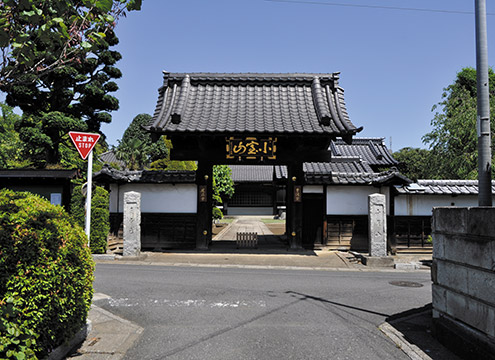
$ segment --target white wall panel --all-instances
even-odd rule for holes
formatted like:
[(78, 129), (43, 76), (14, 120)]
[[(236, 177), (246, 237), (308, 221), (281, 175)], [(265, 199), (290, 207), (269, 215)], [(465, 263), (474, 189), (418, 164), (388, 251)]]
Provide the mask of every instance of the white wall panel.
[(446, 195), (428, 195), (421, 194), (417, 195), (400, 195), (395, 197), (395, 216), (431, 216), (433, 207), (454, 206), (459, 206), (463, 207), (472, 206), (478, 206), (478, 199), (477, 195), (462, 195), (458, 196)]
[(307, 186), (303, 186), (303, 193), (321, 193), (321, 195), (324, 191), (324, 187), (320, 185), (305, 185)]
[(389, 191), (388, 187), (378, 188), (371, 186), (327, 186), (327, 215), (368, 215), (368, 195), (375, 193), (381, 193), (386, 195), (387, 213), (389, 215)]
[(125, 192), (130, 191), (135, 191), (141, 193), (141, 212), (152, 213), (197, 213), (197, 186), (194, 184), (138, 184), (133, 183), (116, 186), (111, 184), (110, 207), (112, 213), (118, 208), (121, 213), (123, 210), (123, 197)]

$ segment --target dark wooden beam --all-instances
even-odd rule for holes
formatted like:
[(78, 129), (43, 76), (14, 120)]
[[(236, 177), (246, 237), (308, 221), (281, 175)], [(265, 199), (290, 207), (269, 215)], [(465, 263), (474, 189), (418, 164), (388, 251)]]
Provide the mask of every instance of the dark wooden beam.
[(196, 183), (198, 187), (197, 207), (196, 248), (198, 250), (208, 250), (212, 237), (212, 186), (213, 170), (212, 163), (205, 161), (198, 161), (198, 168), (196, 171)]
[[(288, 223), (287, 228), (287, 236), (289, 240), (289, 250), (302, 250), (303, 228), (303, 213), (302, 190), (304, 183), (304, 179), (303, 166), (302, 162), (294, 162), (289, 164), (288, 165), (287, 202), (287, 219)], [(300, 191), (299, 196), (297, 193)]]

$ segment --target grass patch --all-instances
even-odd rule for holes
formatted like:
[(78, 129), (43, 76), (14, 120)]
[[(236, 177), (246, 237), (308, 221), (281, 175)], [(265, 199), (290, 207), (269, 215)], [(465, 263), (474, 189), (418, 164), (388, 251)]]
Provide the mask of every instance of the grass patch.
[(234, 218), (229, 218), (225, 217), (221, 219), (218, 222), (218, 223), (223, 224), (229, 224), (233, 222), (234, 220)]
[(285, 224), (286, 221), (281, 219), (266, 219), (264, 217), (261, 221), (266, 224)]

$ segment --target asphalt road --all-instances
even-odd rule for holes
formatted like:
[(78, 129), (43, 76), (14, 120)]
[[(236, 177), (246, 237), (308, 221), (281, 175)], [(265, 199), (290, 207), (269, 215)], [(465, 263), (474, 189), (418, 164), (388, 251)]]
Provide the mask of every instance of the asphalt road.
[[(368, 272), (270, 270), (122, 265), (98, 264), (96, 268), (95, 292), (104, 293), (111, 298), (96, 301), (96, 305), (137, 324), (145, 329), (140, 339), (126, 355), (126, 359), (356, 359), (409, 359), (406, 355), (377, 328), (389, 316), (431, 303), (430, 273)], [(389, 284), (395, 281), (415, 282), (419, 287), (406, 287)]]

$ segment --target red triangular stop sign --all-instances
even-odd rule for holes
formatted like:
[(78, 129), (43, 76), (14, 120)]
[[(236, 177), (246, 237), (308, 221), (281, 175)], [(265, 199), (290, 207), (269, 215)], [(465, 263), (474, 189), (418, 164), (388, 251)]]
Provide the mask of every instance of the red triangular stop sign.
[(100, 137), (100, 134), (85, 133), (79, 132), (74, 132), (70, 131), (69, 134), (71, 139), (82, 158), (85, 160), (89, 154), (96, 144)]

